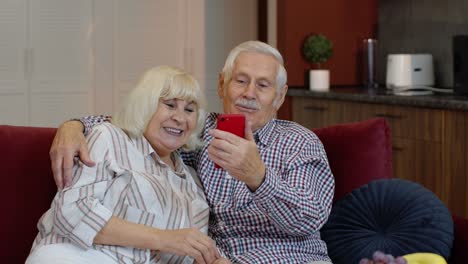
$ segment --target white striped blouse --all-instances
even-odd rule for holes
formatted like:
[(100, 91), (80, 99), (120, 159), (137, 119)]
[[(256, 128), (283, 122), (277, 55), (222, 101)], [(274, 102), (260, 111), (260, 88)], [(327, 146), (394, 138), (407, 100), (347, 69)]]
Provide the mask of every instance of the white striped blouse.
[(194, 170), (184, 164), (178, 154), (175, 155), (176, 167), (175, 171), (161, 161), (147, 140), (143, 137), (137, 139), (129, 137), (119, 128), (107, 122), (95, 127), (87, 137), (91, 157), (97, 164), (93, 167), (87, 167), (80, 162), (73, 168), (73, 181), (71, 186), (57, 193), (50, 208), (40, 219), (38, 225), (39, 233), (34, 242), (32, 251), (44, 245), (59, 243), (71, 243), (85, 250), (92, 249), (103, 251), (118, 263), (193, 263), (193, 258), (161, 253), (154, 251), (115, 246), (93, 245), (93, 241), (98, 232), (103, 228), (112, 215), (133, 222), (161, 229), (175, 229), (195, 227), (207, 234), (209, 210), (203, 190)]

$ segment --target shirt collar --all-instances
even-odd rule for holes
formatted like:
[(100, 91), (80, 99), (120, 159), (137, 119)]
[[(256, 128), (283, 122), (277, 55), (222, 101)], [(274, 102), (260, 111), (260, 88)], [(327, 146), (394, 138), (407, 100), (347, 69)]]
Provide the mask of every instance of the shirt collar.
[[(174, 173), (180, 177), (185, 178), (185, 173), (182, 159), (177, 151), (175, 151), (174, 153), (173, 151), (171, 158), (173, 158), (175, 167)], [(168, 168), (170, 168), (167, 164), (162, 161), (158, 154), (155, 151), (151, 153), (151, 155), (155, 162), (159, 164), (160, 166), (164, 166)]]
[(152, 147), (151, 145), (146, 138), (142, 135), (141, 137), (136, 137), (138, 138), (132, 137), (129, 138), (136, 147), (145, 157), (152, 154), (153, 153), (155, 153), (155, 151)]
[[(163, 162), (157, 153), (152, 147), (148, 140), (143, 136), (137, 138), (129, 137), (132, 142), (136, 147), (142, 154), (145, 157), (149, 156), (153, 158), (155, 162), (162, 166), (168, 166), (167, 164)], [(174, 159), (175, 169), (175, 173), (180, 176), (182, 176), (179, 174), (183, 174), (183, 170), (182, 161), (180, 156), (178, 152), (177, 151), (172, 154)]]
[(211, 112), (208, 116), (206, 122), (206, 127), (210, 129), (216, 127), (217, 119), (217, 118), (220, 114), (215, 112)]
[(276, 123), (276, 119), (272, 119), (265, 125), (261, 128), (256, 131), (255, 130), (254, 137), (256, 142), (259, 146), (259, 144), (268, 145), (269, 142), (272, 138), (274, 134), (272, 133), (275, 131)]

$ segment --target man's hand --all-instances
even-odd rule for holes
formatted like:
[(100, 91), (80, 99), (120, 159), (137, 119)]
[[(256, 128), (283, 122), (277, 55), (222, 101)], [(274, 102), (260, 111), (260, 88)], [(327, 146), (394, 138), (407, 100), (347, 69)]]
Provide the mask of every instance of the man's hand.
[(58, 129), (49, 152), (52, 165), (52, 169), (57, 187), (61, 189), (70, 185), (71, 184), (72, 170), (74, 163), (74, 157), (78, 155), (80, 159), (86, 166), (93, 167), (95, 164), (90, 158), (87, 144), (83, 132), (83, 125), (78, 121), (69, 121), (62, 124)]
[(230, 133), (216, 129), (213, 129), (208, 133), (215, 138), (211, 142), (208, 148), (208, 154), (210, 159), (217, 164), (228, 171), (229, 174), (235, 178), (246, 183), (250, 190), (255, 191), (264, 181), (266, 169), (265, 165), (261, 159), (258, 149), (253, 136), (250, 124), (247, 121), (245, 134), (246, 138), (244, 139)]
[[(213, 240), (195, 228), (187, 228), (189, 229), (169, 230), (158, 230), (155, 249), (164, 252), (175, 254), (181, 256), (190, 256), (195, 259), (196, 263), (205, 264), (210, 264), (220, 257), (219, 253)], [(218, 262), (221, 263), (228, 263), (226, 262)]]

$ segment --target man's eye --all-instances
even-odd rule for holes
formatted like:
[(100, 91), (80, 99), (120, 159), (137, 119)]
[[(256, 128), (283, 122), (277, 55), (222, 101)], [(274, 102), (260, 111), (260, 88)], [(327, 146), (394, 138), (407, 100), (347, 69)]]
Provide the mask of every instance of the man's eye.
[(270, 86), (269, 83), (265, 82), (259, 82), (257, 85), (262, 88), (266, 88)]
[(191, 113), (195, 112), (196, 111), (192, 108), (185, 108), (185, 111)]

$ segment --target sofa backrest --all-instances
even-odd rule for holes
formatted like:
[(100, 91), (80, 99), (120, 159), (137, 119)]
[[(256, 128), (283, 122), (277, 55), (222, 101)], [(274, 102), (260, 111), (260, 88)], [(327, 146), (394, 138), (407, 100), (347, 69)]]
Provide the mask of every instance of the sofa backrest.
[(336, 201), (354, 189), (368, 183), (374, 179), (393, 178), (391, 133), (387, 121), (383, 118), (376, 118), (360, 122), (341, 124), (313, 130), (321, 140), (325, 148), (331, 169), (335, 179), (335, 190), (334, 201)]
[[(0, 220), (0, 259), (6, 263), (24, 263), (37, 233), (37, 222), (41, 216), (49, 207), (56, 190), (50, 166), (49, 151), (56, 129), (52, 128), (22, 127), (0, 125), (0, 166), (3, 170), (2, 174), (3, 190), (0, 195), (1, 202), (0, 211), (4, 215)], [(336, 187), (334, 200), (337, 200), (352, 190), (375, 179), (392, 178), (392, 158), (390, 132), (387, 122), (383, 119), (373, 119), (362, 122), (339, 125), (313, 130), (323, 142), (335, 180)]]
[(37, 233), (37, 222), (41, 216), (49, 207), (56, 190), (50, 167), (49, 149), (56, 129), (50, 128), (37, 128), (0, 125), (0, 162), (2, 185), (2, 190), (0, 194), (0, 211), (3, 215), (0, 219), (0, 258), (3, 263), (24, 263)]

